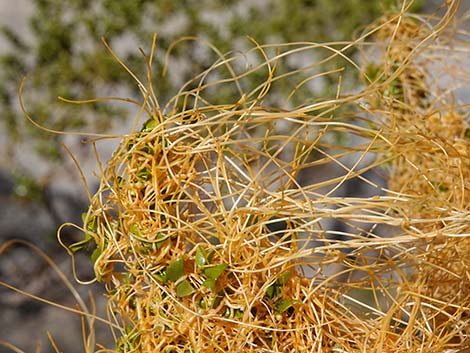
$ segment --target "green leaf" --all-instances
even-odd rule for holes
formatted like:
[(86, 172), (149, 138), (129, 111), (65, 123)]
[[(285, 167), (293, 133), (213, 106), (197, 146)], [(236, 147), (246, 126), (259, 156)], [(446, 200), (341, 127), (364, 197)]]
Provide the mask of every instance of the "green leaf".
[(379, 77), (380, 73), (380, 67), (377, 65), (373, 64), (369, 64), (366, 66), (365, 73), (371, 82), (376, 80)]
[(243, 317), (243, 311), (239, 309), (231, 309), (230, 307), (226, 307), (224, 314), (224, 317), (228, 318), (231, 317), (235, 318), (239, 318)]
[(141, 151), (147, 154), (152, 154), (153, 152), (153, 148), (148, 144), (145, 145), (145, 146), (141, 148)]
[(156, 249), (160, 249), (168, 239), (168, 237), (161, 233), (157, 233), (156, 240), (152, 241), (148, 241), (142, 240), (141, 239), (142, 249), (141, 253), (146, 254), (150, 252), (150, 251), (155, 253)]
[(87, 217), (87, 213), (82, 213), (82, 219), (84, 226), (85, 229), (94, 232), (96, 232), (98, 224), (98, 220), (96, 216), (93, 216)]
[(168, 265), (167, 270), (166, 268), (167, 275), (167, 279), (170, 281), (174, 282), (178, 280), (180, 278), (185, 275), (184, 266), (184, 261), (182, 257), (180, 257)]
[(291, 272), (287, 270), (281, 273), (274, 283), (267, 288), (265, 296), (269, 299), (273, 299), (280, 295), (281, 293), (281, 288), (286, 284), (287, 284), (290, 278), (291, 274)]
[(237, 319), (240, 318), (244, 317), (243, 316), (243, 311), (239, 309), (235, 309), (233, 313), (233, 317)]
[(202, 267), (206, 265), (207, 263), (207, 256), (206, 252), (202, 246), (198, 246), (196, 250), (195, 259), (196, 265), (200, 267)]
[(136, 224), (132, 224), (129, 229), (129, 231), (133, 234), (137, 236), (142, 236), (139, 229), (138, 230), (138, 226)]
[(133, 309), (134, 311), (137, 307), (137, 302), (135, 298), (131, 298), (133, 299), (130, 299), (129, 304), (129, 308)]
[(144, 181), (148, 181), (151, 177), (151, 172), (146, 168), (144, 168), (144, 169), (138, 172), (137, 175), (138, 177)]
[(124, 331), (123, 336), (118, 340), (117, 345), (117, 351), (122, 353), (126, 352), (135, 351), (138, 346), (139, 346), (140, 342), (141, 333), (134, 328), (128, 327), (126, 327)]
[(162, 247), (164, 243), (167, 239), (167, 238), (164, 234), (160, 233), (157, 234), (157, 238), (156, 245), (157, 249), (160, 249)]
[(287, 271), (282, 272), (276, 281), (277, 284), (281, 286), (283, 286), (288, 283), (289, 280), (291, 276), (291, 272), (287, 270)]
[(124, 280), (123, 278), (125, 284), (129, 284), (131, 283), (133, 278), (132, 279), (132, 274), (130, 273), (126, 273), (125, 278), (124, 276)]
[(293, 304), (297, 303), (297, 301), (293, 300), (280, 299), (275, 303), (275, 307), (276, 313), (280, 314), (284, 312), (294, 305)]
[(211, 308), (216, 308), (221, 302), (223, 298), (223, 297), (224, 296), (219, 293), (214, 299), (211, 305)]
[(206, 300), (201, 298), (198, 303), (198, 306), (202, 309), (207, 309), (207, 305)]
[[(85, 238), (83, 240), (76, 242), (72, 244), (68, 247), (69, 250), (74, 253), (81, 250), (86, 249), (87, 249), (90, 244), (94, 239), (90, 233), (86, 232), (85, 234)], [(95, 216), (87, 217), (87, 213), (82, 213), (82, 218), (84, 225), (85, 230), (88, 230), (92, 232), (96, 232), (98, 223), (98, 218)]]
[(449, 188), (446, 184), (440, 184), (439, 187), (438, 186), (440, 192), (446, 192), (450, 189)]
[(177, 284), (176, 287), (176, 292), (177, 296), (182, 297), (188, 296), (194, 293), (196, 291), (195, 290), (192, 286), (189, 281), (185, 279)]
[(207, 257), (207, 262), (210, 263), (211, 263), (215, 254), (215, 250), (213, 249), (208, 253), (206, 259)]
[(88, 248), (89, 244), (93, 241), (93, 237), (88, 233), (85, 234), (85, 239), (82, 240), (72, 244), (67, 248), (73, 253)]
[(164, 311), (160, 309), (159, 314), (159, 316), (165, 319), (166, 320), (168, 320), (169, 319), (165, 312)]
[(266, 289), (266, 294), (265, 294), (267, 298), (272, 299), (274, 296), (274, 288), (276, 288), (272, 285), (270, 286)]
[(95, 263), (100, 255), (101, 255), (102, 252), (100, 248), (98, 247), (96, 248), (95, 248), (90, 257), (92, 262)]
[(227, 306), (223, 315), (224, 317), (229, 318), (231, 314), (231, 312), (230, 307)]
[(204, 270), (204, 274), (210, 279), (217, 280), (220, 275), (224, 272), (227, 267), (227, 264), (224, 263), (209, 267)]
[(164, 270), (158, 272), (154, 274), (153, 273), (154, 278), (155, 278), (159, 281), (163, 283), (165, 283), (167, 280), (167, 272)]
[(269, 299), (273, 299), (280, 295), (281, 293), (280, 287), (276, 282), (270, 286), (266, 289), (266, 297)]
[(214, 279), (208, 278), (201, 284), (205, 287), (211, 290), (212, 291), (214, 291), (216, 286), (216, 280)]
[(143, 127), (141, 131), (142, 132), (149, 132), (153, 130), (157, 125), (157, 121), (153, 118), (150, 118), (145, 122)]
[(134, 147), (135, 143), (132, 141), (133, 142), (129, 142), (127, 146), (127, 150), (129, 151)]

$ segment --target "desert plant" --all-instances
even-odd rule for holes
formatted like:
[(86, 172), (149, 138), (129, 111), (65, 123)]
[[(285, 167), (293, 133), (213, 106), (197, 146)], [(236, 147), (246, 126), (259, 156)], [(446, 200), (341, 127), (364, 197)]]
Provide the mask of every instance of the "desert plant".
[[(442, 6), (445, 11), (438, 23), (406, 13), (408, 3), (403, 4), (402, 11), (386, 16), (356, 41), (342, 46), (311, 44), (254, 45), (244, 56), (256, 53), (264, 60), (247, 71), (240, 71), (236, 55), (225, 56), (186, 85), (165, 107), (158, 104), (150, 70), (145, 83), (137, 81), (142, 92), (141, 114), (148, 115), (141, 127), (124, 136), (121, 144), (102, 172), (100, 189), (90, 200), (90, 208), (84, 216), (83, 241), (64, 245), (72, 254), (91, 245), (96, 279), (107, 287), (110, 313), (119, 329), (116, 350), (120, 352), (234, 352), (330, 351), (335, 352), (445, 352), (468, 345), (470, 294), (464, 282), (470, 266), (464, 254), (468, 249), (468, 124), (459, 108), (437, 100), (426, 63), (431, 63), (429, 46), (453, 18), (459, 2), (449, 2)], [(299, 72), (277, 73), (279, 63), (300, 52), (331, 50), (330, 59), (341, 56), (351, 45), (378, 50), (376, 63), (363, 63), (364, 70), (346, 55), (342, 58), (361, 72), (368, 85), (358, 94), (343, 94), (340, 78), (336, 95), (290, 109), (288, 102), (305, 82), (305, 75), (315, 80), (314, 64)], [(371, 197), (337, 197), (335, 191), (351, 179), (359, 179), (377, 189)], [(283, 80), (294, 81), (292, 95), (275, 107), (263, 105), (272, 87)], [(213, 104), (212, 92), (231, 84), (239, 91), (231, 103)], [(343, 173), (325, 180), (301, 176), (329, 165), (339, 166)], [(385, 187), (373, 183), (364, 173), (382, 168), (390, 183)], [(264, 73), (265, 81), (245, 92), (246, 80), (252, 73)], [(333, 144), (331, 134), (341, 134), (355, 145)], [(344, 231), (327, 228), (324, 222), (332, 219), (344, 225)], [(156, 42), (145, 58), (150, 69)]]
[[(59, 229), (59, 240), (73, 257), (79, 251), (88, 250), (97, 278), (107, 289), (109, 316), (116, 339), (116, 352), (286, 352), (309, 351), (342, 352), (461, 352), (469, 347), (470, 308), (468, 242), (469, 123), (467, 105), (449, 104), (452, 91), (442, 92), (432, 79), (439, 55), (447, 56), (445, 30), (453, 18), (460, 2), (450, 0), (442, 4), (440, 16), (426, 18), (408, 13), (410, 3), (405, 1), (397, 13), (389, 13), (349, 43), (292, 43), (259, 45), (255, 40), (243, 55), (229, 53), (184, 85), (166, 105), (160, 105), (154, 86), (151, 63), (156, 53), (156, 38), (150, 51), (142, 53), (148, 70), (146, 78), (131, 73), (143, 95), (142, 101), (130, 101), (141, 108), (133, 126), (105, 166), (100, 165), (100, 189), (89, 197), (90, 207), (83, 217), (83, 239), (77, 243), (63, 238)], [(283, 62), (300, 53), (314, 57), (317, 51), (331, 53), (325, 60), (341, 60), (361, 75), (366, 85), (358, 92), (343, 92), (341, 69), (318, 73), (316, 63), (295, 71), (277, 71)], [(302, 105), (290, 104), (306, 83), (323, 75), (338, 80), (336, 93)], [(373, 195), (341, 197), (335, 192), (351, 179), (374, 187)], [(286, 80), (293, 91), (283, 100), (276, 93), (270, 100), (271, 89)], [(214, 102), (212, 94), (227, 87), (235, 92), (231, 101)], [(351, 58), (344, 53), (353, 45), (374, 60)], [(366, 176), (382, 172), (389, 184), (379, 185)], [(257, 58), (254, 66), (239, 65), (252, 55)], [(327, 177), (318, 174), (328, 168), (341, 171)], [(251, 75), (264, 78), (258, 85), (249, 80)], [(89, 340), (86, 349), (94, 351), (94, 342)], [(332, 219), (342, 228), (327, 226)]]

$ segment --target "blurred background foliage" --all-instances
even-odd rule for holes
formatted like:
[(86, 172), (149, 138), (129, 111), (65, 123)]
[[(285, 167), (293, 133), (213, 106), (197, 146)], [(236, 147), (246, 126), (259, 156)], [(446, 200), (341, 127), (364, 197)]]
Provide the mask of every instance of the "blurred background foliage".
[[(42, 168), (55, 168), (67, 157), (60, 145), (64, 137), (46, 133), (29, 124), (18, 107), (18, 88), (23, 77), (27, 75), (26, 102), (28, 111), (39, 124), (55, 130), (105, 132), (116, 122), (123, 124), (130, 112), (115, 104), (97, 103), (78, 106), (57, 102), (58, 95), (70, 99), (85, 99), (108, 96), (138, 96), (135, 83), (112, 57), (98, 38), (103, 37), (131, 69), (140, 77), (145, 77), (145, 64), (138, 47), (149, 49), (154, 31), (158, 33), (158, 48), (154, 64), (157, 73), (161, 72), (165, 51), (174, 41), (183, 36), (195, 36), (209, 41), (223, 53), (246, 49), (239, 43), (249, 43), (245, 38), (248, 34), (260, 44), (304, 41), (319, 42), (349, 40), (385, 12), (396, 9), (401, 1), (389, 0), (376, 1), (364, 0), (333, 1), (329, 0), (267, 0), (259, 1), (237, 0), (139, 0), (127, 1), (105, 0), (32, 0), (35, 10), (29, 21), (29, 36), (25, 36), (23, 28), (1, 27), (1, 34), (8, 43), (9, 50), (0, 55), (0, 128), (5, 134), (3, 147), (9, 169), (16, 175), (15, 182), (20, 186), (18, 195), (36, 201), (45, 199), (41, 192), (49, 182), (36, 183), (31, 168), (16, 158), (23, 150), (18, 147), (25, 143), (43, 164)], [(200, 43), (188, 40), (177, 47), (171, 53), (168, 77), (156, 76), (156, 89), (160, 103), (164, 103), (176, 92), (178, 87), (196, 74), (209, 67), (217, 57)], [(219, 90), (213, 102), (222, 100), (233, 93), (229, 90)], [(327, 82), (320, 89), (325, 92), (336, 90), (335, 81)], [(278, 70), (291, 71), (298, 64), (286, 62)], [(304, 98), (319, 96), (317, 92), (305, 92)], [(281, 95), (288, 87), (276, 87)], [(414, 3), (415, 10), (419, 9), (420, 1)]]

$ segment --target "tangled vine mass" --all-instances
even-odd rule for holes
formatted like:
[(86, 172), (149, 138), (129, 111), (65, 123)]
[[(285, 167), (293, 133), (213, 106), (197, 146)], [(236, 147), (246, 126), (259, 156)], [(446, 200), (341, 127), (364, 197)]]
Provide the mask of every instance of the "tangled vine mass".
[[(71, 254), (93, 244), (92, 259), (97, 280), (106, 286), (109, 313), (117, 328), (117, 352), (456, 352), (470, 345), (470, 240), (469, 236), (470, 134), (468, 106), (453, 100), (453, 88), (439, 86), (439, 76), (452, 70), (453, 85), (466, 84), (463, 68), (444, 64), (451, 51), (446, 31), (459, 3), (448, 0), (441, 8), (440, 16), (422, 17), (407, 13), (405, 4), (400, 12), (385, 16), (350, 43), (259, 45), (253, 41), (253, 48), (242, 55), (229, 53), (185, 85), (165, 107), (160, 107), (153, 86), (151, 55), (145, 56), (149, 67), (148, 84), (136, 80), (143, 95), (140, 113), (146, 121), (126, 136), (101, 172), (101, 183), (84, 218), (84, 241), (66, 246)], [(306, 86), (326, 78), (337, 82), (337, 92), (296, 106), (294, 102)], [(342, 70), (356, 70), (365, 83), (361, 91), (343, 93)], [(299, 56), (320, 59), (293, 72), (277, 71), (280, 62)], [(223, 104), (211, 104), (211, 93), (221, 89), (233, 89), (233, 101)], [(329, 72), (318, 72), (318, 63), (343, 57), (345, 66)], [(339, 191), (352, 182), (374, 191), (366, 195), (344, 195)], [(282, 83), (292, 87), (290, 97), (270, 96), (271, 88)], [(257, 87), (249, 87), (244, 79), (252, 74), (265, 78)], [(348, 48), (358, 48), (361, 55), (348, 58)]]

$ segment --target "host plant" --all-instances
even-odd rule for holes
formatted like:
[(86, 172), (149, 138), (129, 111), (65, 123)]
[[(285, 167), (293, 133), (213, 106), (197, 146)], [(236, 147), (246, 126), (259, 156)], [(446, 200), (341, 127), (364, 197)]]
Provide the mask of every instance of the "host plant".
[[(116, 333), (116, 351), (121, 352), (449, 352), (469, 346), (470, 302), (468, 275), (470, 270), (468, 213), (469, 145), (466, 106), (451, 105), (438, 93), (440, 88), (432, 85), (430, 65), (436, 65), (436, 51), (429, 46), (442, 44), (446, 37), (437, 38), (454, 16), (459, 1), (447, 1), (438, 20), (408, 14), (409, 3), (405, 2), (400, 12), (387, 15), (352, 43), (305, 43), (253, 45), (244, 55), (228, 54), (186, 84), (165, 106), (160, 106), (154, 87), (151, 68), (156, 42), (145, 56), (149, 73), (144, 81), (132, 73), (143, 96), (138, 119), (145, 114), (144, 122), (123, 137), (119, 148), (101, 171), (101, 185), (84, 217), (84, 240), (71, 244), (63, 243), (71, 254), (90, 246), (97, 281), (104, 283), (108, 293), (110, 315), (120, 329)], [(358, 94), (343, 93), (339, 71), (319, 72), (317, 63), (289, 72), (276, 72), (281, 63), (300, 52), (311, 54), (327, 50), (332, 54), (324, 60), (340, 59), (360, 72), (368, 84)], [(289, 104), (305, 83), (318, 78), (321, 74), (337, 78), (337, 94), (317, 101), (293, 107)], [(376, 188), (375, 196), (339, 197), (334, 193), (343, 183), (356, 178)], [(266, 106), (272, 88), (286, 80), (294, 87), (288, 97)], [(352, 45), (376, 56), (375, 61), (360, 65), (343, 53)], [(233, 85), (235, 93), (229, 103), (215, 104), (213, 93)], [(310, 174), (330, 164), (342, 169), (341, 175), (323, 179)], [(366, 178), (366, 172), (381, 170), (389, 180), (386, 188)], [(325, 222), (332, 219), (343, 224), (346, 231), (328, 228)], [(331, 136), (340, 134), (355, 145), (335, 144)], [(252, 87), (247, 81), (253, 75), (265, 75), (263, 82)], [(245, 69), (244, 59), (258, 55), (258, 63)]]
[[(133, 126), (106, 165), (100, 165), (100, 189), (90, 197), (90, 207), (83, 217), (83, 240), (72, 243), (59, 235), (59, 240), (73, 257), (77, 251), (89, 250), (96, 277), (107, 289), (109, 316), (116, 339), (116, 352), (463, 352), (470, 347), (469, 233), (468, 187), (470, 174), (468, 105), (451, 103), (452, 93), (436, 85), (432, 75), (438, 66), (437, 57), (451, 55), (444, 31), (454, 17), (460, 1), (445, 1), (437, 18), (409, 14), (410, 2), (405, 1), (397, 12), (387, 14), (352, 42), (263, 44), (250, 40), (251, 48), (242, 53), (218, 54), (219, 60), (186, 83), (166, 105), (160, 105), (152, 69), (157, 40), (154, 36), (152, 48), (143, 54), (147, 69), (146, 78), (138, 75), (112, 53), (135, 80), (143, 100), (128, 100), (141, 108)], [(306, 84), (325, 75), (337, 83), (335, 93), (302, 104), (293, 104)], [(335, 192), (349, 180), (359, 180), (376, 189), (374, 195), (341, 197)], [(344, 91), (342, 71), (348, 69), (359, 73), (366, 84), (359, 92)], [(278, 72), (278, 68), (298, 54), (324, 59), (296, 70)], [(345, 53), (353, 46), (374, 60), (357, 61)], [(389, 184), (381, 186), (367, 177), (371, 173), (383, 173)], [(212, 96), (229, 86), (233, 94), (220, 102)], [(274, 94), (276, 86), (285, 84), (292, 87), (287, 97)], [(323, 63), (332, 61), (344, 63), (335, 69), (322, 72)], [(342, 171), (336, 176), (315, 175), (330, 167)], [(341, 229), (328, 227), (330, 219), (342, 225)], [(258, 84), (251, 82), (252, 75), (265, 78)], [(94, 342), (89, 339), (86, 350), (95, 351)]]

